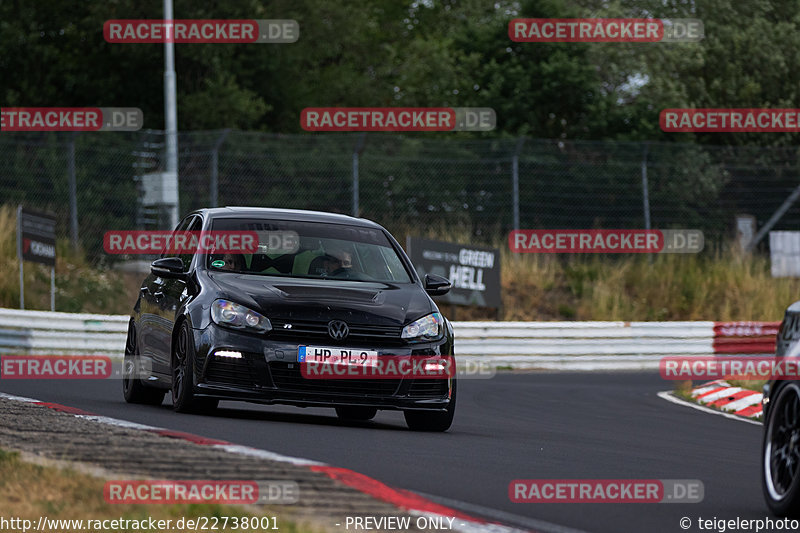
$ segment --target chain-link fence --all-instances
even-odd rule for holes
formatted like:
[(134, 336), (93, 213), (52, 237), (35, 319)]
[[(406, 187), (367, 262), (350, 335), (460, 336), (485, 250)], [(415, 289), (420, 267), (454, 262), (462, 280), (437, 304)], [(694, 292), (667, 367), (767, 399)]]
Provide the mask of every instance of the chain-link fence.
[[(180, 215), (197, 208), (218, 205), (246, 205), (312, 209), (360, 215), (383, 224), (391, 231), (419, 227), (457, 227), (482, 242), (498, 238), (513, 228), (702, 228), (710, 245), (733, 236), (735, 215), (751, 214), (762, 228), (800, 185), (797, 148), (715, 147), (692, 144), (567, 141), (508, 138), (472, 140), (386, 134), (286, 135), (224, 130), (181, 133), (179, 140)], [(163, 169), (163, 131), (144, 131), (132, 133), (0, 134), (0, 203), (49, 211), (58, 215), (61, 234), (82, 245), (92, 258), (102, 257), (102, 235), (110, 229), (164, 229), (163, 208), (148, 196), (147, 175)], [(800, 225), (800, 206), (791, 206), (771, 228), (794, 229)]]

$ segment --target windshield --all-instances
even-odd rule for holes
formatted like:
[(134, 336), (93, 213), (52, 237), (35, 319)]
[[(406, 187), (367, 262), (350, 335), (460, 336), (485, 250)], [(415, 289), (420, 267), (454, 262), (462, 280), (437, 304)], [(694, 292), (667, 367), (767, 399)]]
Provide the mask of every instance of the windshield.
[(258, 251), (254, 253), (235, 254), (231, 253), (207, 253), (206, 266), (211, 270), (263, 275), (306, 278), (407, 283), (412, 281), (397, 252), (384, 232), (377, 229), (344, 225), (333, 225), (321, 223), (242, 218), (215, 219), (212, 223), (212, 231), (254, 231), (258, 236)]

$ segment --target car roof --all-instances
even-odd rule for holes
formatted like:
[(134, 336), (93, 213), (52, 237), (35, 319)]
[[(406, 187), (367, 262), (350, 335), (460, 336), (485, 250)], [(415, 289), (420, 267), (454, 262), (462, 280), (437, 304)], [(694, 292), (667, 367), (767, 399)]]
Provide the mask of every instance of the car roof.
[(193, 212), (212, 218), (238, 218), (242, 217), (267, 218), (286, 220), (312, 222), (320, 222), (334, 224), (352, 225), (372, 228), (383, 229), (379, 224), (363, 218), (358, 218), (346, 215), (318, 211), (275, 208), (232, 206), (225, 207), (200, 209)]

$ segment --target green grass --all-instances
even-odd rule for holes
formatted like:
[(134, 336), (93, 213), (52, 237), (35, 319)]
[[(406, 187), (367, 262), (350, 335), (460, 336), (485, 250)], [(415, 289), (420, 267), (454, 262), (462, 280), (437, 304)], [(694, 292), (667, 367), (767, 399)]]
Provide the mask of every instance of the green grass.
[[(40, 516), (46, 516), (50, 519), (68, 519), (98, 520), (118, 518), (140, 520), (150, 517), (156, 520), (170, 519), (176, 522), (179, 518), (276, 516), (280, 531), (294, 533), (305, 531), (319, 531), (319, 529), (301, 525), (281, 514), (268, 514), (276, 508), (260, 508), (215, 504), (176, 504), (170, 505), (148, 504), (111, 504), (104, 501), (103, 490), (106, 480), (71, 469), (35, 464), (22, 460), (18, 453), (0, 449), (0, 501), (2, 505), (0, 515), (7, 518), (14, 517), (31, 520), (35, 526)], [(85, 531), (78, 528), (65, 527), (64, 532)]]
[(769, 380), (726, 380), (731, 386), (738, 387), (745, 389), (756, 391), (760, 393), (763, 392), (763, 387), (767, 382)]

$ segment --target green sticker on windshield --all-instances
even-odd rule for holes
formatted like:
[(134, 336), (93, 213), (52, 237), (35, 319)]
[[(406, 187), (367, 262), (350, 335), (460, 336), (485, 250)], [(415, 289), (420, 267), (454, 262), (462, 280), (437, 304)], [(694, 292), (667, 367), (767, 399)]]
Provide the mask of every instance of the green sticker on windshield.
[(217, 268), (221, 268), (225, 266), (225, 261), (221, 260), (216, 260), (211, 263), (212, 266)]

